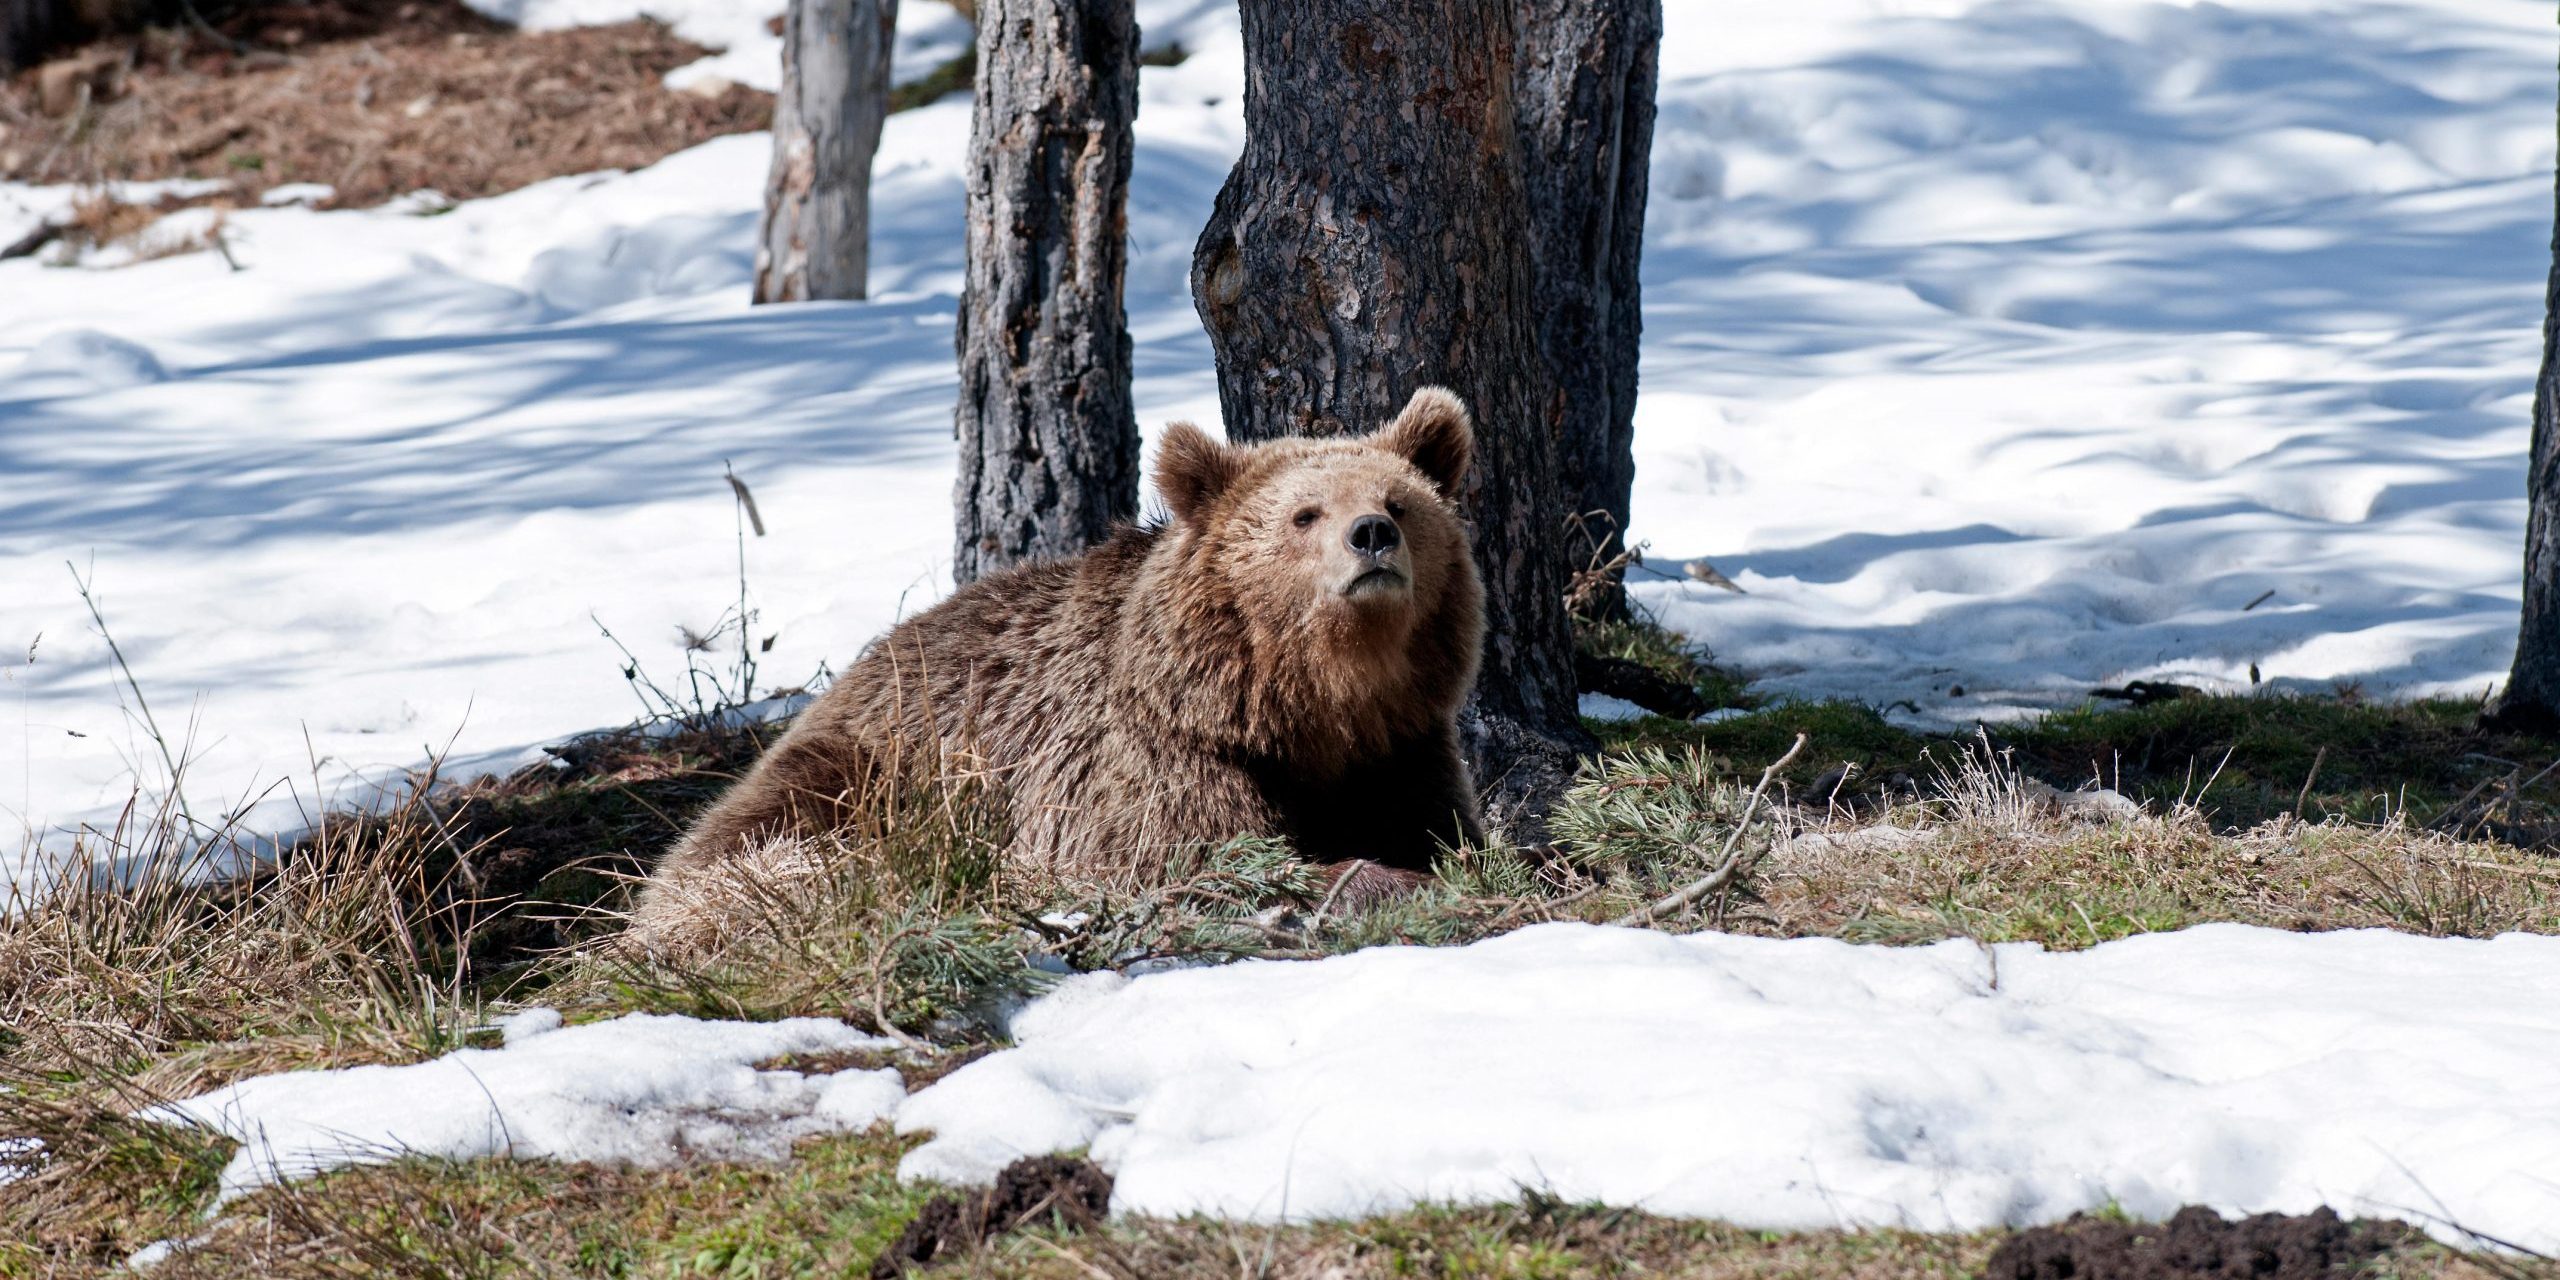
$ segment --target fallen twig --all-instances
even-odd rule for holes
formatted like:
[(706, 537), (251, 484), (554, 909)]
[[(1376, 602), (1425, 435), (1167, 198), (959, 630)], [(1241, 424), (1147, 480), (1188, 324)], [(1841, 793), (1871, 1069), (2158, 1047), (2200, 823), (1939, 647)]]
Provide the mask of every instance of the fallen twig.
[(1788, 750), (1765, 769), (1751, 792), (1740, 820), (1720, 851), (1717, 865), (1712, 871), (1669, 895), (1612, 921), (1616, 926), (1640, 926), (1669, 912), (1678, 911), (1713, 893), (1728, 887), (1746, 866), (1737, 848), (1775, 775), (1796, 758), (1808, 741), (1808, 734), (1799, 733)]
[(18, 239), (0, 247), (0, 262), (32, 255), (42, 249), (60, 236), (64, 229), (64, 224), (49, 219), (44, 221)]

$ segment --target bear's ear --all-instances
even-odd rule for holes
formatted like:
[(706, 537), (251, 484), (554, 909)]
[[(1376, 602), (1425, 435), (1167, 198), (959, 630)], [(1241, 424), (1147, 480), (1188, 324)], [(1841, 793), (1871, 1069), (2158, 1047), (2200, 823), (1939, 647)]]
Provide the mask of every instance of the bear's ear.
[(1374, 445), (1400, 455), (1435, 483), (1443, 495), (1455, 499), (1471, 460), (1473, 431), (1470, 414), (1458, 396), (1444, 387), (1430, 386), (1417, 390), (1399, 415), (1371, 438)]
[(1215, 439), (1190, 422), (1170, 423), (1159, 442), (1155, 466), (1155, 483), (1175, 519), (1190, 523), (1198, 512), (1234, 481), (1243, 466), (1242, 452)]

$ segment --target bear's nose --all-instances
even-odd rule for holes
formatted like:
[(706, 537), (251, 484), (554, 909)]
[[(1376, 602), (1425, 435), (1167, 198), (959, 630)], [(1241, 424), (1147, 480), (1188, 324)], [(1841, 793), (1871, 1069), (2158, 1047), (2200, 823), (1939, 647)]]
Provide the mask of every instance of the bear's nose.
[(1379, 515), (1367, 515), (1354, 521), (1347, 534), (1348, 546), (1357, 553), (1372, 559), (1383, 557), (1401, 545), (1401, 531), (1392, 519)]

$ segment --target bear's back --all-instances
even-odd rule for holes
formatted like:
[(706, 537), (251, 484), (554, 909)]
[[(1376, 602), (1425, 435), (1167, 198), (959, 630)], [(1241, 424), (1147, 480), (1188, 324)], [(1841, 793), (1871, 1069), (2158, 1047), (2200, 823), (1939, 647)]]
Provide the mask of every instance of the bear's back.
[(1013, 567), (970, 584), (876, 640), (811, 712), (848, 727), (897, 725), (907, 736), (927, 732), (946, 749), (966, 749), (1002, 766), (1077, 737), (1102, 723), (1124, 609), (1158, 535), (1153, 529), (1128, 528), (1085, 556)]

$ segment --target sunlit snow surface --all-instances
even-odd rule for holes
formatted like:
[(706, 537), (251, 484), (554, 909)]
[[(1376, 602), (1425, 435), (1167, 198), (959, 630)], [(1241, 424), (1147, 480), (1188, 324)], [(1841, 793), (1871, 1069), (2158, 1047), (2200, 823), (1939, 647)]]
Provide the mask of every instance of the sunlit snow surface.
[(1014, 1019), (1016, 1047), (969, 1064), (906, 1102), (898, 1128), (936, 1135), (904, 1160), (905, 1175), (980, 1183), (1018, 1154), (1084, 1147), (1116, 1176), (1115, 1211), (1271, 1220), (1350, 1217), (1426, 1202), (1513, 1203), (1526, 1191), (1766, 1228), (1882, 1225), (1953, 1231), (2042, 1222), (2111, 1205), (2154, 1219), (2192, 1202), (2236, 1213), (2316, 1208), (2418, 1221), (2448, 1240), (2472, 1243), (2450, 1224), (2547, 1252), (2560, 1247), (2560, 938), (2433, 939), (2376, 931), (2303, 935), (2223, 924), (2114, 942), (2077, 955), (1955, 941), (1913, 949), (1557, 924), (1455, 949), (1379, 948), (1324, 960), (1080, 979)]
[(2314, 1209), (2411, 1220), (2452, 1242), (2560, 1250), (2560, 938), (2436, 939), (2379, 931), (2302, 934), (2218, 924), (2054, 955), (2029, 944), (1886, 947), (1556, 924), (1454, 949), (1378, 948), (1329, 959), (1076, 978), (1011, 1019), (1013, 1044), (908, 1097), (891, 1069), (810, 1075), (753, 1066), (777, 1055), (882, 1046), (837, 1022), (723, 1023), (640, 1015), (560, 1031), (546, 1010), (517, 1016), (504, 1049), (461, 1051), (422, 1065), (283, 1074), (244, 1081), (154, 1114), (224, 1130), (245, 1144), (222, 1175), (225, 1193), (406, 1154), (661, 1163), (780, 1156), (799, 1138), (894, 1120), (902, 1132), (932, 1135), (901, 1164), (907, 1177), (980, 1184), (1020, 1155), (1082, 1149), (1116, 1175), (1116, 1212), (1289, 1221), (1357, 1216), (1423, 1203), (1512, 1203), (1528, 1192), (1767, 1228), (1891, 1225), (1941, 1231), (2032, 1224), (2109, 1206), (2154, 1219), (2192, 1202), (2235, 1213)]
[[(2551, 218), (2550, 13), (2536, 0), (2258, 0), (2237, 4), (1823, 0), (1737, 6), (1670, 0), (1648, 240), (1636, 535), (1652, 547), (1639, 599), (1780, 694), (1850, 696), (1944, 723), (2066, 703), (2126, 677), (2319, 688), (2350, 680), (2375, 693), (2479, 692), (2506, 667), (2516, 611), (2526, 421)], [(446, 749), (484, 769), (638, 711), (601, 621), (662, 675), (681, 670), (678, 625), (706, 628), (737, 598), (738, 545), (724, 464), (754, 487), (772, 535), (746, 547), (769, 681), (798, 681), (946, 591), (965, 99), (893, 117), (877, 169), (872, 303), (750, 309), (744, 304), (769, 141), (723, 138), (638, 173), (561, 179), (428, 217), (433, 200), (370, 211), (247, 210), (226, 222), (238, 273), (207, 253), (114, 268), (0, 264), (0, 849), (111, 813), (160, 771), (63, 563), (81, 566), (165, 731), (194, 744), (190, 797), (200, 815), (258, 802), (251, 827), (290, 830), (317, 801)], [(1217, 417), (1209, 350), (1185, 293), (1187, 256), (1241, 135), (1235, 11), (1209, 0), (1148, 0), (1148, 45), (1183, 44), (1189, 61), (1144, 71), (1128, 289), (1142, 422)], [(742, 31), (758, 16), (725, 0), (550, 0), (539, 21), (602, 21), (643, 10)], [(949, 52), (943, 7), (906, 0), (902, 77)], [(73, 198), (69, 190), (0, 186), (0, 241)], [(1687, 580), (1686, 561), (1709, 561), (1747, 595)]]
[(633, 1015), (563, 1030), (554, 1012), (535, 1009), (510, 1020), (503, 1048), (460, 1050), (426, 1063), (285, 1073), (248, 1079), (190, 1100), (152, 1108), (148, 1118), (218, 1130), (241, 1144), (221, 1174), (222, 1198), (332, 1169), (414, 1156), (455, 1160), (497, 1157), (660, 1165), (687, 1159), (783, 1159), (800, 1137), (865, 1128), (890, 1114), (906, 1097), (897, 1072), (886, 1069), (810, 1074), (755, 1065), (785, 1055), (886, 1048), (889, 1044), (830, 1019), (800, 1018), (768, 1023), (714, 1022), (664, 1015)]

